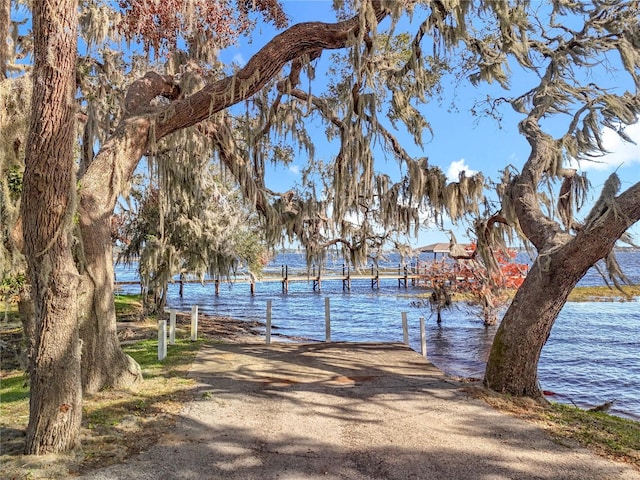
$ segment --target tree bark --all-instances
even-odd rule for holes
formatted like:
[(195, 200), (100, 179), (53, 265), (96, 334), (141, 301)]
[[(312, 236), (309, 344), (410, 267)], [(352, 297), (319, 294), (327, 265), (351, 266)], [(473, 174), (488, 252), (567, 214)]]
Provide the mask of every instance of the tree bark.
[[(114, 273), (110, 231), (110, 215), (103, 216), (107, 220), (90, 222), (91, 228), (86, 228), (87, 213), (81, 208), (81, 233), (89, 230), (91, 234), (82, 234), (85, 261), (80, 290), (82, 296), (80, 322), (80, 336), (83, 340), (82, 385), (84, 393), (92, 394), (106, 387), (115, 388), (129, 388), (140, 382), (142, 378), (140, 367), (131, 357), (123, 352), (118, 338), (114, 299)], [(106, 241), (108, 248), (104, 247)]]
[(33, 352), (35, 335), (36, 316), (34, 303), (31, 294), (30, 287), (24, 287), (20, 293), (18, 303), (18, 310), (23, 330), (23, 337), (24, 349), (20, 355), (20, 366), (26, 371), (28, 371)]
[(81, 179), (80, 201), (78, 207), (79, 224), (83, 246), (80, 319), (80, 334), (83, 341), (82, 374), (82, 384), (85, 393), (94, 393), (104, 388), (129, 388), (142, 380), (140, 368), (134, 360), (122, 351), (117, 335), (114, 295), (114, 275), (111, 233), (111, 218), (118, 196), (137, 165), (132, 159), (141, 157), (147, 147), (148, 120), (127, 119), (118, 128), (112, 137), (102, 148)]
[(8, 40), (11, 22), (10, 16), (11, 6), (11, 0), (0, 0), (0, 81), (7, 78), (7, 70), (9, 59), (9, 47)]
[(80, 377), (80, 352), (77, 321), (77, 289), (79, 277), (72, 254), (71, 228), (74, 214), (75, 167), (73, 153), (75, 128), (74, 117), (75, 68), (77, 45), (77, 3), (69, 0), (37, 1), (33, 2), (34, 61), (32, 107), (28, 141), (26, 150), (22, 205), (24, 244), (35, 309), (35, 335), (30, 366), (30, 413), (26, 441), (26, 454), (41, 454), (71, 450), (78, 444), (82, 409), (82, 395)]
[(540, 256), (534, 263), (524, 282), (518, 290), (495, 335), (485, 373), (485, 385), (492, 390), (517, 396), (526, 396), (534, 398), (542, 398), (537, 377), (537, 369), (541, 351), (549, 336), (552, 327), (569, 294), (586, 271), (573, 271), (571, 260), (562, 251), (548, 257)]
[[(576, 236), (557, 247), (541, 251), (522, 285), (517, 292), (496, 333), (488, 361), (484, 381), (485, 385), (492, 390), (517, 396), (525, 396), (542, 399), (537, 377), (537, 371), (540, 355), (555, 322), (570, 293), (589, 268), (609, 254), (617, 241), (631, 225), (640, 220), (640, 182), (606, 204), (597, 204), (594, 208), (595, 220), (578, 232)], [(540, 239), (543, 244), (551, 243), (546, 239)]]

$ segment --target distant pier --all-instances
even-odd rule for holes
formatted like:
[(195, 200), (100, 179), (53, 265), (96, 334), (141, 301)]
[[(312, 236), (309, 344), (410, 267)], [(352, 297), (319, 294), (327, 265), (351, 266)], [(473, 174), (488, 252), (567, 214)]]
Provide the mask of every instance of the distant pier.
[[(271, 271), (258, 278), (247, 275), (237, 276), (237, 275), (224, 278), (209, 278), (201, 280), (185, 277), (170, 282), (180, 284), (181, 295), (185, 284), (214, 284), (216, 296), (220, 293), (220, 283), (243, 284), (249, 284), (251, 296), (255, 294), (256, 284), (278, 282), (282, 285), (282, 293), (288, 293), (290, 284), (305, 282), (311, 284), (313, 291), (321, 292), (323, 283), (341, 281), (343, 291), (351, 291), (352, 281), (369, 281), (372, 289), (378, 289), (382, 281), (396, 281), (399, 288), (406, 288), (410, 285), (415, 286), (420, 285), (429, 286), (430, 280), (425, 273), (420, 274), (418, 267), (399, 266), (398, 268), (380, 268), (373, 266), (366, 270), (352, 271), (347, 265), (343, 265), (341, 269), (324, 269), (314, 266), (309, 270), (302, 272), (291, 272), (288, 266), (282, 265), (280, 274)], [(128, 285), (140, 285), (140, 281), (115, 281), (116, 287)]]

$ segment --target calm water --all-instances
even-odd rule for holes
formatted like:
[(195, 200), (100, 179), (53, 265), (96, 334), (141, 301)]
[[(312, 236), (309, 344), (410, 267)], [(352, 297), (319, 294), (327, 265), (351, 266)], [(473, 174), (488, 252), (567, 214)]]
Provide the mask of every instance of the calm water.
[[(313, 292), (311, 283), (291, 283), (288, 295), (282, 295), (280, 283), (258, 283), (255, 296), (249, 296), (249, 285), (242, 283), (221, 285), (219, 295), (215, 296), (213, 285), (190, 284), (185, 286), (184, 298), (179, 297), (177, 284), (170, 287), (168, 305), (181, 310), (188, 310), (197, 303), (201, 312), (250, 320), (265, 320), (266, 300), (272, 300), (273, 334), (316, 340), (324, 339), (325, 298), (330, 297), (331, 307), (332, 341), (402, 341), (401, 312), (408, 312), (411, 347), (419, 351), (419, 316), (427, 318), (427, 346), (429, 359), (448, 374), (481, 378), (496, 327), (485, 328), (468, 308), (460, 307), (444, 312), (443, 324), (439, 327), (429, 310), (412, 308), (409, 304), (422, 289), (414, 288), (399, 288), (394, 280), (381, 280), (380, 290), (372, 290), (369, 281), (353, 281), (351, 292), (343, 292), (341, 282), (323, 282), (322, 292)], [(637, 299), (628, 302), (566, 303), (542, 352), (539, 368), (539, 379), (543, 389), (554, 392), (553, 400), (588, 408), (616, 398), (612, 413), (640, 420), (640, 303)], [(635, 284), (640, 284), (640, 252), (619, 252), (618, 257), (625, 272)], [(278, 271), (283, 264), (301, 268), (301, 255), (283, 254), (278, 257), (269, 268)], [(595, 271), (591, 271), (581, 280), (580, 285), (600, 285), (604, 282)], [(118, 267), (116, 276), (120, 280), (131, 278), (131, 274)]]

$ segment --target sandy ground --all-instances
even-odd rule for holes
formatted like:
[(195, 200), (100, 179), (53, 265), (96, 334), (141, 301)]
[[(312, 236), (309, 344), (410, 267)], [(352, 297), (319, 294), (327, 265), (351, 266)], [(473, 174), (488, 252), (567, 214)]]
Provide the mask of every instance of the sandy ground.
[(198, 382), (198, 397), (184, 407), (174, 428), (158, 439), (158, 443), (121, 464), (95, 471), (82, 478), (101, 480), (130, 479), (435, 479), (441, 480), (556, 479), (594, 480), (619, 479), (640, 479), (640, 473), (627, 465), (609, 461), (575, 445), (555, 441), (540, 427), (496, 410), (469, 395), (464, 384), (453, 381), (416, 353), (399, 344), (305, 344), (277, 343), (269, 346), (254, 344), (224, 344), (202, 348), (190, 373)]

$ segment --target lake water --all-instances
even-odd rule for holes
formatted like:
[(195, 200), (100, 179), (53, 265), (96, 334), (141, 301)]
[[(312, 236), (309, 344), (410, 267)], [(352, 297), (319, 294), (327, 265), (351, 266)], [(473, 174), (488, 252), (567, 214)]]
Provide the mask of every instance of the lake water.
[[(311, 282), (290, 283), (289, 294), (282, 294), (281, 283), (258, 283), (252, 297), (247, 283), (223, 283), (216, 297), (213, 285), (187, 284), (184, 289), (184, 296), (180, 298), (177, 284), (169, 287), (168, 306), (187, 312), (196, 303), (201, 312), (250, 320), (265, 321), (267, 299), (272, 301), (273, 334), (320, 341), (324, 339), (325, 325), (325, 298), (330, 297), (331, 333), (333, 341), (402, 341), (401, 312), (408, 312), (410, 345), (414, 350), (420, 351), (419, 317), (426, 317), (428, 359), (442, 370), (452, 375), (481, 378), (496, 327), (485, 328), (480, 320), (468, 308), (458, 305), (451, 311), (445, 311), (442, 323), (439, 327), (429, 310), (413, 308), (410, 304), (423, 289), (414, 287), (400, 288), (395, 280), (380, 280), (380, 289), (372, 290), (370, 280), (353, 281), (351, 292), (344, 292), (340, 281), (322, 283), (322, 292), (313, 292)], [(640, 421), (640, 302), (636, 299), (624, 302), (568, 302), (563, 309), (542, 352), (539, 367), (539, 380), (543, 389), (555, 393), (550, 399), (587, 408), (617, 399), (610, 412)], [(617, 254), (623, 270), (635, 284), (640, 284), (640, 251), (624, 251)], [(302, 255), (280, 254), (267, 269), (279, 271), (283, 264), (302, 272)], [(580, 285), (602, 285), (604, 280), (593, 269), (581, 280)], [(132, 273), (117, 266), (117, 280), (131, 279)], [(397, 261), (391, 258), (389, 264), (397, 266)], [(132, 291), (137, 291), (137, 287), (127, 287)]]

